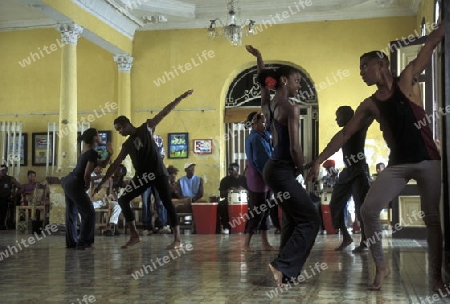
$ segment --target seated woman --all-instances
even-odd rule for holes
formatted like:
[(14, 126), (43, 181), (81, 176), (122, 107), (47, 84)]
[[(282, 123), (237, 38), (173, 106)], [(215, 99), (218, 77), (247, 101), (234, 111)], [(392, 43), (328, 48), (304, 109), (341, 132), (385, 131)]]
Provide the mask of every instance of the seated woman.
[[(31, 170), (27, 172), (28, 183), (22, 185), (24, 190), (22, 194), (22, 201), (21, 205), (30, 205), (34, 195), (36, 195), (36, 204), (47, 204), (44, 202), (48, 202), (49, 189), (47, 184), (41, 183), (36, 182), (36, 172)], [(35, 193), (36, 188), (38, 188), (38, 193)]]

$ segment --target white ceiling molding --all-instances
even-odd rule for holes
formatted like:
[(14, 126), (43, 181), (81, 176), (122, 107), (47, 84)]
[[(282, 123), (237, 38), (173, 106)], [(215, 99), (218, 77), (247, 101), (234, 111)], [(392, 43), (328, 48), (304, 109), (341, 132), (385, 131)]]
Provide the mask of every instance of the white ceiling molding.
[[(195, 19), (196, 15), (196, 5), (180, 1), (174, 0), (119, 0), (127, 9), (132, 10), (137, 10), (155, 12), (168, 15), (186, 18), (191, 19)], [(226, 4), (224, 3), (225, 8)]]
[(71, 0), (76, 4), (92, 15), (94, 16), (120, 33), (133, 40), (135, 31), (141, 24), (136, 23), (136, 20), (132, 20), (119, 11), (115, 8), (109, 3), (104, 1), (96, 0), (97, 1), (89, 0)]

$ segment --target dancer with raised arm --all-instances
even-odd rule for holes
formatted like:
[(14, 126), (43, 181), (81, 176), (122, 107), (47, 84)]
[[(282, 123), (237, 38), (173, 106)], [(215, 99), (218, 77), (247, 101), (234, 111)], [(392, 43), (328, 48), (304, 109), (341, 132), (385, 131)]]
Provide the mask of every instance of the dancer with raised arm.
[[(296, 177), (300, 174), (303, 167), (303, 153), (299, 141), (299, 108), (290, 98), (298, 95), (300, 87), (300, 73), (292, 67), (285, 66), (275, 70), (262, 70), (257, 77), (262, 89), (262, 109), (264, 113), (268, 113), (268, 119), (273, 138), (273, 154), (264, 167), (263, 174), (264, 180), (274, 194), (281, 193), (289, 198), (279, 202), (283, 212), (283, 223), (280, 248), (279, 254), (269, 265), (276, 284), (280, 286), (289, 281), (295, 280), (300, 273), (313, 245), (319, 229), (320, 219), (304, 188), (297, 182)], [(270, 101), (269, 88), (277, 89), (274, 98)], [(256, 58), (262, 62), (262, 58)]]
[(131, 200), (141, 194), (148, 188), (153, 185), (158, 192), (166, 210), (167, 210), (174, 236), (174, 242), (166, 249), (176, 249), (182, 247), (180, 236), (179, 224), (173, 203), (172, 203), (167, 170), (164, 165), (153, 138), (152, 132), (162, 119), (172, 111), (179, 102), (193, 93), (193, 90), (188, 90), (166, 106), (164, 109), (153, 118), (148, 120), (139, 127), (134, 127), (126, 116), (120, 116), (114, 120), (114, 128), (123, 136), (129, 136), (122, 146), (120, 153), (108, 169), (100, 184), (97, 189), (101, 188), (101, 184), (107, 181), (126, 156), (129, 154), (136, 172), (134, 177), (126, 188), (124, 193), (119, 199), (119, 203), (121, 207), (127, 223), (130, 229), (130, 239), (122, 248), (126, 249), (140, 242), (141, 240), (135, 224), (135, 218), (130, 206)]
[(427, 230), (427, 238), (429, 254), (429, 270), (432, 281), (433, 290), (437, 291), (444, 287), (441, 274), (442, 260), (442, 235), (439, 210), (441, 187), (441, 164), (439, 152), (433, 139), (431, 130), (427, 123), (426, 113), (423, 107), (422, 99), (417, 89), (417, 79), (422, 72), (430, 62), (434, 50), (444, 37), (444, 26), (442, 24), (431, 33), (415, 59), (408, 64), (398, 77), (394, 77), (389, 68), (389, 61), (386, 55), (379, 51), (373, 51), (363, 54), (360, 58), (360, 73), (363, 80), (368, 86), (376, 85), (377, 89), (375, 93), (360, 104), (351, 120), (347, 123), (345, 127), (334, 136), (321, 154), (311, 164), (311, 168), (307, 180), (317, 178), (319, 167), (321, 163), (337, 151), (357, 132), (369, 125), (376, 119), (380, 124), (380, 128), (390, 150), (388, 167), (381, 172), (370, 188), (361, 209), (367, 241), (369, 247), (376, 266), (376, 272), (373, 283), (369, 286), (369, 290), (380, 290), (383, 280), (390, 272), (386, 264), (382, 248), (381, 235), (380, 212), (403, 190), (407, 182), (411, 179), (416, 179), (421, 201), (421, 205)]

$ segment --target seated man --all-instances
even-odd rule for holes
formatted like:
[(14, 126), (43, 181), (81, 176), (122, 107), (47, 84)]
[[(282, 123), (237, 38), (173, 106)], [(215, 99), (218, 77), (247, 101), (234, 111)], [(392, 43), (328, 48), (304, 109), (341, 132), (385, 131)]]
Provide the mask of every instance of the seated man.
[(230, 163), (228, 170), (229, 175), (225, 177), (220, 181), (220, 185), (219, 189), (220, 193), (220, 201), (218, 207), (218, 214), (222, 228), (221, 229), (221, 234), (229, 234), (230, 227), (228, 209), (228, 192), (231, 190), (247, 190), (247, 185), (245, 176), (239, 175), (239, 165), (236, 163)]
[(15, 209), (16, 200), (15, 199), (16, 195), (20, 195), (23, 191), (22, 185), (12, 176), (8, 176), (8, 167), (5, 163), (0, 166), (0, 230), (5, 230), (9, 226), (13, 226), (13, 216)]
[[(94, 209), (107, 208), (113, 209), (104, 234), (106, 236), (120, 235), (117, 226), (119, 217), (122, 210), (118, 203), (118, 199), (119, 193), (121, 188), (125, 188), (126, 184), (123, 180), (126, 174), (127, 170), (124, 165), (120, 165), (117, 169), (114, 175), (111, 179), (110, 183), (108, 183), (106, 188), (102, 188), (102, 190), (92, 196), (92, 200)], [(101, 174), (101, 168), (97, 170), (98, 167), (96, 167), (97, 172), (92, 174)], [(94, 179), (91, 178), (91, 183), (95, 186), (97, 184)], [(111, 229), (111, 225), (113, 225), (113, 229)], [(109, 187), (109, 193), (107, 192)]]
[(180, 191), (181, 198), (190, 198), (192, 203), (198, 200), (203, 196), (203, 180), (201, 177), (194, 175), (195, 169), (196, 164), (192, 163), (186, 163), (184, 168), (186, 175), (180, 178), (178, 182)]
[(171, 165), (170, 164), (167, 168), (167, 169), (169, 176), (169, 183), (171, 194), (172, 201), (174, 205), (177, 212), (178, 213), (188, 213), (192, 212), (191, 199), (192, 198), (183, 198), (181, 194), (180, 184), (176, 181), (177, 175), (179, 170)]

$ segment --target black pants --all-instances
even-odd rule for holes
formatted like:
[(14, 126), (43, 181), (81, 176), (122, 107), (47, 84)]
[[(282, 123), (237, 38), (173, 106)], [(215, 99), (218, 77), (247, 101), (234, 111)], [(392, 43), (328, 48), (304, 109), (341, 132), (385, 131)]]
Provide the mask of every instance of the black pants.
[[(77, 179), (74, 175), (70, 174), (63, 179), (62, 184), (65, 193), (66, 207), (66, 247), (71, 248), (77, 247), (81, 248), (93, 245), (95, 232), (95, 211), (92, 203), (84, 188), (84, 180)], [(80, 235), (77, 238), (77, 225), (78, 213), (80, 213), (81, 217)]]
[[(269, 217), (270, 213), (270, 209), (269, 203), (270, 197), (267, 192), (255, 192), (249, 191), (248, 211), (249, 219), (246, 225), (245, 233), (253, 233), (257, 230), (269, 230), (270, 224)], [(265, 205), (266, 207), (261, 208), (261, 205)], [(276, 205), (272, 208), (279, 208)], [(264, 209), (264, 211), (261, 210)]]
[[(218, 205), (218, 221), (222, 227), (223, 229), (227, 229), (230, 230), (230, 223), (228, 209), (228, 203), (227, 199), (224, 200), (219, 202)], [(220, 226), (219, 228), (219, 234), (220, 232)]]
[(356, 216), (360, 222), (361, 232), (361, 240), (360, 245), (364, 245), (366, 238), (364, 231), (364, 224), (360, 214), (360, 210), (370, 186), (370, 183), (367, 175), (363, 169), (355, 168), (346, 168), (341, 173), (338, 181), (334, 186), (330, 203), (330, 211), (334, 228), (340, 229), (343, 234), (347, 233), (346, 237), (350, 237), (348, 233), (344, 217), (344, 212), (346, 212), (346, 206), (349, 199), (352, 195), (355, 205), (355, 210)]
[(271, 263), (272, 266), (283, 273), (285, 279), (289, 279), (298, 277), (315, 241), (319, 229), (320, 221), (319, 215), (305, 190), (298, 182), (295, 178), (293, 162), (269, 160), (266, 164), (263, 173), (264, 180), (274, 194), (276, 199), (280, 192), (283, 199), (277, 199), (283, 211), (283, 217), (281, 237), (280, 251), (277, 257)]
[(122, 209), (122, 211), (127, 222), (134, 221), (135, 219), (134, 214), (131, 210), (130, 204), (131, 200), (140, 195), (148, 188), (152, 186), (156, 189), (163, 204), (167, 211), (171, 227), (179, 226), (179, 221), (171, 198), (168, 177), (163, 175), (150, 179), (148, 174), (141, 176), (134, 176), (129, 185), (125, 189), (124, 194), (120, 197), (118, 202)]
[[(270, 205), (274, 207), (271, 207), (269, 212), (272, 223), (275, 228), (281, 231), (281, 226), (280, 222), (278, 205), (272, 200), (271, 201)], [(271, 196), (271, 192), (270, 190), (268, 195)], [(273, 206), (274, 205), (276, 206)]]
[(6, 225), (6, 220), (8, 209), (9, 198), (7, 197), (0, 197), (0, 228), (4, 228), (8, 225)]

